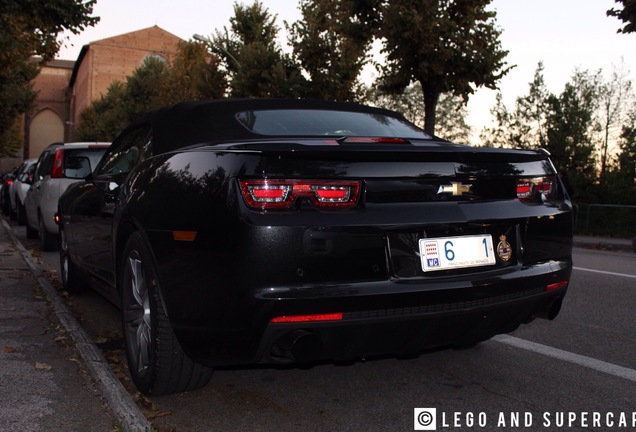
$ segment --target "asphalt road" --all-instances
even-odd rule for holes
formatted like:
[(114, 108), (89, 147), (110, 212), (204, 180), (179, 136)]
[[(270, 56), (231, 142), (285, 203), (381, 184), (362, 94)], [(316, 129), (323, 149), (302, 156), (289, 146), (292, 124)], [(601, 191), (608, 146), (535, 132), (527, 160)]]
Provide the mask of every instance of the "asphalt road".
[[(509, 335), (499, 337), (470, 349), (433, 352), (409, 359), (384, 358), (344, 365), (322, 364), (306, 368), (257, 367), (218, 369), (209, 385), (199, 391), (162, 397), (142, 398), (128, 385), (133, 395), (158, 431), (413, 431), (416, 426), (416, 414), (424, 422), (435, 409), (437, 430), (524, 431), (604, 431), (636, 429), (636, 345), (633, 340), (636, 330), (636, 253), (598, 251), (574, 248), (575, 269), (561, 314), (553, 321), (538, 320)], [(82, 324), (104, 350), (117, 375), (126, 382), (125, 368), (123, 364), (117, 310), (99, 296), (88, 294), (67, 299)], [(39, 253), (34, 242), (24, 239), (24, 227), (16, 228), (17, 235), (47, 269), (57, 270), (57, 253)]]

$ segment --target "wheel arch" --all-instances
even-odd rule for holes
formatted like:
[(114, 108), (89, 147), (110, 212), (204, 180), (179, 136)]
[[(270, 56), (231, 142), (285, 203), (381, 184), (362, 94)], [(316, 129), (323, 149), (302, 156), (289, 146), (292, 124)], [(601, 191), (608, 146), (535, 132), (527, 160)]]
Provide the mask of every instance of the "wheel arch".
[[(114, 249), (115, 283), (117, 294), (121, 300), (122, 296), (122, 290), (120, 276), (124, 263), (124, 259), (123, 255), (129, 238), (135, 233), (139, 233), (150, 255), (151, 263), (155, 270), (155, 275), (158, 280), (160, 275), (155, 254), (151, 243), (140, 223), (132, 217), (123, 217), (119, 222), (115, 236)], [(163, 286), (160, 279), (157, 284), (159, 295), (162, 301), (162, 308), (165, 315), (169, 317), (165, 302), (163, 291)]]

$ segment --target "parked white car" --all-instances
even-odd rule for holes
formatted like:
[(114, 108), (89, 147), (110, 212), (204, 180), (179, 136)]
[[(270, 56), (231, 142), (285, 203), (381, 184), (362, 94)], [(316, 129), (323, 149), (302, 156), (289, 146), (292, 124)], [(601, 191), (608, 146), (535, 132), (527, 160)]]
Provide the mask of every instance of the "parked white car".
[(11, 184), (9, 192), (12, 210), (12, 218), (15, 213), (18, 225), (26, 225), (26, 214), (24, 204), (27, 192), (32, 182), (37, 160), (39, 159), (36, 158), (24, 160), (18, 170), (15, 181)]
[(40, 248), (45, 251), (54, 250), (57, 246), (58, 225), (55, 220), (59, 198), (69, 185), (87, 177), (97, 165), (110, 143), (98, 142), (84, 143), (55, 143), (48, 146), (38, 158), (33, 179), (25, 198), (27, 238), (40, 238)]

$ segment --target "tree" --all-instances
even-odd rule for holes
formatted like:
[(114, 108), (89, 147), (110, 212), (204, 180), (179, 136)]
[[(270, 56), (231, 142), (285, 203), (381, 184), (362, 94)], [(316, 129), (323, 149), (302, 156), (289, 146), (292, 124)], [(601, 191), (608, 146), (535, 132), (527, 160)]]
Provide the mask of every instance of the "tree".
[[(439, 120), (437, 124), (437, 134), (441, 137), (452, 142), (463, 143), (470, 142), (471, 128), (465, 121), (468, 115), (466, 104), (463, 98), (455, 96), (449, 94), (441, 95), (437, 108), (437, 116)], [(403, 93), (399, 94), (373, 92), (366, 98), (371, 102), (377, 106), (400, 112), (410, 121), (418, 126), (423, 127), (424, 123), (421, 107), (423, 103), (423, 94), (418, 82), (407, 87)]]
[(483, 86), (495, 89), (498, 82), (510, 69), (504, 60), (508, 52), (502, 49), (499, 39), (501, 31), (495, 24), (496, 12), (485, 10), (491, 0), (391, 0), (384, 3), (382, 10), (383, 22), (377, 34), (383, 39), (383, 51), (386, 55), (386, 65), (381, 68), (382, 88), (387, 91), (399, 93), (413, 81), (421, 83), (424, 98), (425, 131), (435, 133), (437, 103), (442, 93), (453, 93), (467, 100), (477, 87)]
[(13, 124), (8, 129), (3, 136), (3, 141), (0, 146), (0, 157), (16, 157), (16, 154), (21, 147), (23, 143), (22, 127), (22, 122), (20, 118), (16, 117)]
[(126, 78), (125, 92), (128, 103), (123, 106), (127, 118), (131, 121), (142, 116), (146, 113), (168, 104), (170, 96), (168, 89), (170, 66), (163, 58), (151, 56), (145, 59), (140, 67), (130, 76)]
[(547, 102), (550, 95), (545, 84), (543, 73), (543, 65), (540, 61), (535, 72), (533, 81), (529, 83), (528, 95), (517, 97), (514, 111), (508, 111), (503, 102), (502, 94), (498, 93), (496, 105), (491, 111), (495, 119), (495, 126), (491, 128), (485, 127), (481, 133), (482, 144), (489, 147), (504, 147), (528, 149), (546, 147), (546, 114), (548, 110)]
[(77, 127), (74, 132), (74, 137), (80, 141), (112, 141), (117, 135), (129, 122), (129, 118), (127, 113), (124, 108), (127, 101), (126, 88), (125, 84), (119, 81), (114, 81), (109, 87), (106, 94), (101, 96), (98, 100), (93, 101), (90, 106), (83, 110), (80, 115)]
[(622, 191), (621, 196), (625, 197), (629, 197), (632, 202), (636, 201), (636, 195), (634, 192), (636, 189), (636, 108), (629, 114), (629, 119), (625, 124), (622, 129), (620, 146), (622, 151), (618, 157), (618, 166), (622, 183)]
[(379, 26), (379, 0), (301, 0), (299, 8), (302, 13), (303, 19), (287, 26), (290, 35), (288, 39), (293, 49), (295, 60), (300, 63), (312, 83), (305, 96), (330, 100), (349, 101), (358, 100), (363, 88), (357, 79), (368, 60), (368, 51), (375, 31)]
[(616, 32), (623, 33), (627, 33), (636, 32), (636, 0), (615, 0), (615, 2), (623, 5), (623, 9), (613, 8), (607, 11), (607, 16), (612, 16), (617, 18), (623, 22), (625, 26)]
[(173, 104), (186, 100), (211, 99), (224, 97), (227, 86), (227, 75), (221, 68), (221, 62), (219, 58), (209, 54), (207, 44), (198, 42), (181, 42), (178, 47), (177, 53), (170, 69), (167, 81), (166, 96), (166, 103)]
[(577, 70), (571, 79), (565, 86), (564, 90), (559, 96), (551, 95), (547, 101), (549, 109), (546, 124), (547, 131), (546, 135), (547, 139), (546, 146), (558, 171), (565, 173), (574, 189), (575, 197), (582, 197), (587, 201), (593, 196), (592, 187), (596, 179), (595, 147), (593, 139), (593, 135), (597, 124), (594, 120), (595, 112), (598, 106), (598, 75), (592, 75), (588, 72)]
[(495, 106), (490, 111), (491, 115), (494, 116), (494, 121), (495, 125), (491, 128), (485, 127), (481, 130), (480, 137), (482, 146), (487, 147), (497, 148), (514, 147), (514, 139), (511, 139), (510, 135), (512, 130), (512, 115), (504, 104), (501, 92), (497, 92)]
[(230, 95), (234, 97), (296, 97), (300, 95), (305, 84), (305, 80), (302, 76), (301, 72), (288, 55), (284, 54), (275, 41), (279, 30), (275, 23), (276, 17), (272, 15), (257, 1), (250, 6), (234, 4), (234, 17), (230, 18), (231, 29), (224, 28), (223, 32), (217, 31), (211, 42), (211, 51), (221, 59), (229, 77), (230, 83)]
[(619, 145), (621, 150), (614, 159), (615, 163), (608, 166), (608, 171), (605, 177), (602, 190), (605, 201), (615, 204), (630, 205), (636, 205), (636, 108), (629, 115), (622, 127), (622, 131), (619, 140)]
[(599, 83), (599, 108), (598, 121), (601, 129), (600, 146), (599, 152), (601, 165), (600, 170), (600, 178), (602, 183), (608, 168), (608, 157), (611, 144), (617, 140), (618, 136), (621, 132), (621, 127), (625, 122), (628, 111), (633, 108), (635, 103), (633, 87), (631, 82), (628, 78), (628, 74), (621, 65), (621, 68), (614, 67), (610, 81), (603, 81)]
[(33, 56), (39, 56), (42, 63), (51, 60), (59, 50), (62, 43), (57, 36), (65, 30), (77, 34), (87, 27), (96, 24), (100, 18), (91, 16), (95, 0), (86, 1), (76, 0), (1, 0), (0, 5), (0, 67), (0, 147), (7, 141), (5, 135), (14, 124), (16, 117), (28, 111), (36, 96), (30, 83), (39, 73), (38, 63), (33, 60)]

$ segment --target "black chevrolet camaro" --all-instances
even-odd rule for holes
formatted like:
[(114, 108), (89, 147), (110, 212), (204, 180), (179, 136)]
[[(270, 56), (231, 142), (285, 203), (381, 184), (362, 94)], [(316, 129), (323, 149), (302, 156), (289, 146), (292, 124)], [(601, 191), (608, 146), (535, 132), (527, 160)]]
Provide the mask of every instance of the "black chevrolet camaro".
[(539, 318), (553, 319), (559, 312), (572, 270), (572, 205), (546, 151), (479, 148), (454, 144), (426, 134), (395, 112), (353, 104), (300, 100), (257, 99), (190, 102), (160, 109), (133, 123), (119, 135), (89, 178), (70, 187), (59, 201), (61, 269), (64, 286), (73, 293), (91, 286), (120, 307), (130, 375), (142, 393), (163, 394), (194, 389), (206, 385), (215, 366), (246, 364), (353, 360), (361, 357), (414, 354), (430, 348), (471, 345)]

